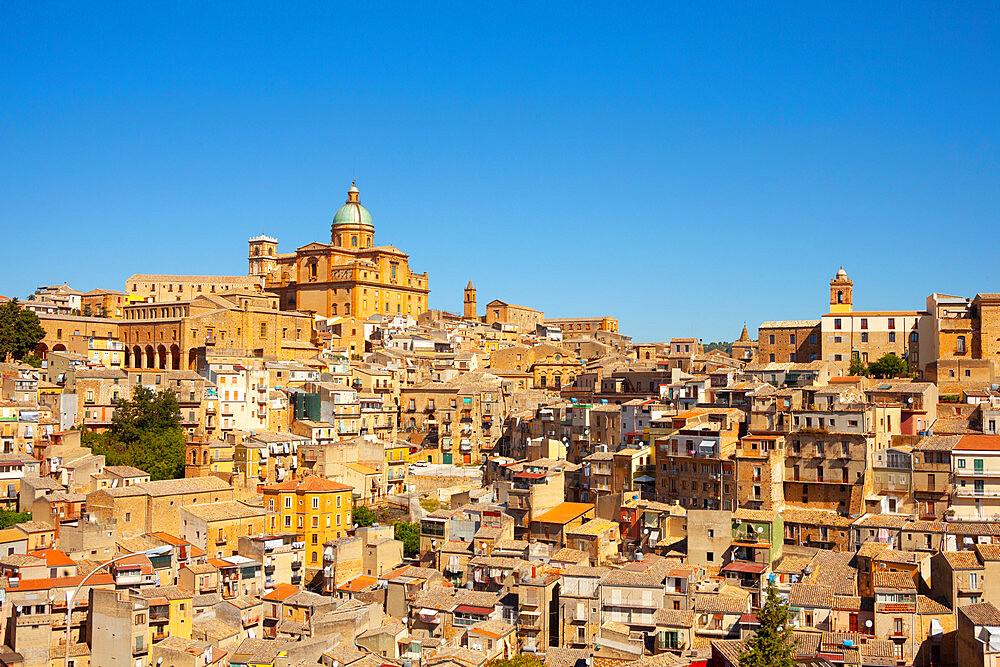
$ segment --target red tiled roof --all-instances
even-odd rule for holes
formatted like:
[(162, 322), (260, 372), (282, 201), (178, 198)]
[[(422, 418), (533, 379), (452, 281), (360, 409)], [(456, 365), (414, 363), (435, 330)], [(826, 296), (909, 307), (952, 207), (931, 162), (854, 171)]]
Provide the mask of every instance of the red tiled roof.
[(740, 561), (734, 561), (727, 564), (721, 568), (721, 572), (733, 572), (744, 573), (761, 574), (766, 571), (767, 567), (764, 563), (755, 563)]
[(78, 564), (71, 559), (62, 551), (52, 548), (47, 549), (35, 550), (27, 553), (31, 555), (44, 560), (46, 565), (50, 567), (70, 567)]
[(299, 591), (299, 588), (290, 584), (280, 583), (269, 593), (261, 598), (262, 600), (273, 601), (282, 601)]
[(963, 435), (955, 446), (954, 450), (973, 450), (977, 451), (986, 450), (1000, 450), (1000, 435)]
[(263, 490), (307, 492), (344, 491), (352, 491), (354, 487), (337, 482), (314, 476), (311, 476), (301, 480), (290, 479), (281, 483), (265, 486)]
[[(53, 588), (63, 588), (76, 587), (84, 578), (83, 574), (78, 576), (49, 578), (21, 579), (17, 586), (12, 586), (8, 583), (5, 587), (8, 591), (12, 590), (21, 591), (34, 591), (47, 590)], [(113, 585), (114, 581), (111, 575), (106, 573), (100, 573), (92, 576), (88, 582), (89, 586), (96, 587), (106, 585)]]

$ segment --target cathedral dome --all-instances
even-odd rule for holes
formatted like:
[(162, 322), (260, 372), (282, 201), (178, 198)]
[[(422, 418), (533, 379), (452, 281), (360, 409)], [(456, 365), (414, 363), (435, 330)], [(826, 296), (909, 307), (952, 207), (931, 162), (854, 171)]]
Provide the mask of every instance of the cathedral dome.
[(346, 202), (336, 213), (333, 220), (333, 226), (344, 225), (364, 225), (373, 227), (372, 217), (367, 209), (359, 203), (359, 191), (352, 181), (352, 185), (348, 192), (348, 198)]

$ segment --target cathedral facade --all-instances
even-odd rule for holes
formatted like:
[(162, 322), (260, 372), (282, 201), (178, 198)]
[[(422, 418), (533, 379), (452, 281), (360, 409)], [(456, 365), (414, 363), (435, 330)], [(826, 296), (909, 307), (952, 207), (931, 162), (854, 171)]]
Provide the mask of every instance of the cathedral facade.
[(293, 253), (277, 253), (277, 239), (265, 235), (249, 239), (249, 274), (262, 279), (264, 289), (279, 295), (282, 310), (306, 311), (327, 317), (348, 316), (364, 319), (375, 314), (390, 315), (401, 314), (416, 317), (427, 310), (429, 289), (427, 272), (418, 274), (410, 270), (407, 255), (393, 245), (374, 246), (374, 226), (369, 211), (361, 204), (357, 187), (352, 183), (345, 203), (335, 214), (331, 227), (331, 239), (329, 243), (314, 242), (296, 249)]

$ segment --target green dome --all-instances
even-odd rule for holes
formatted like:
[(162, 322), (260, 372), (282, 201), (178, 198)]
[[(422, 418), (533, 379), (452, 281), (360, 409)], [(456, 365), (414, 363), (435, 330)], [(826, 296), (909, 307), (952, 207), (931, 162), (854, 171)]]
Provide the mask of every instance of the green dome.
[(336, 213), (333, 220), (333, 225), (362, 225), (373, 226), (372, 218), (369, 212), (364, 206), (359, 203), (359, 191), (353, 183), (348, 192), (348, 198), (345, 204)]

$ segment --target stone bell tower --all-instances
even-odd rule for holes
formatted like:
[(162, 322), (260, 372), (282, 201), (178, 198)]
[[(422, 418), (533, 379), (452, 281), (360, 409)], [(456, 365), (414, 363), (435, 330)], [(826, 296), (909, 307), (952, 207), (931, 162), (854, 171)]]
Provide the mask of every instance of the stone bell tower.
[(477, 319), (477, 299), (476, 290), (471, 280), (470, 280), (464, 291), (464, 319)]
[(853, 281), (847, 275), (842, 266), (838, 271), (834, 279), (830, 280), (830, 313), (847, 313), (852, 311), (853, 307)]

